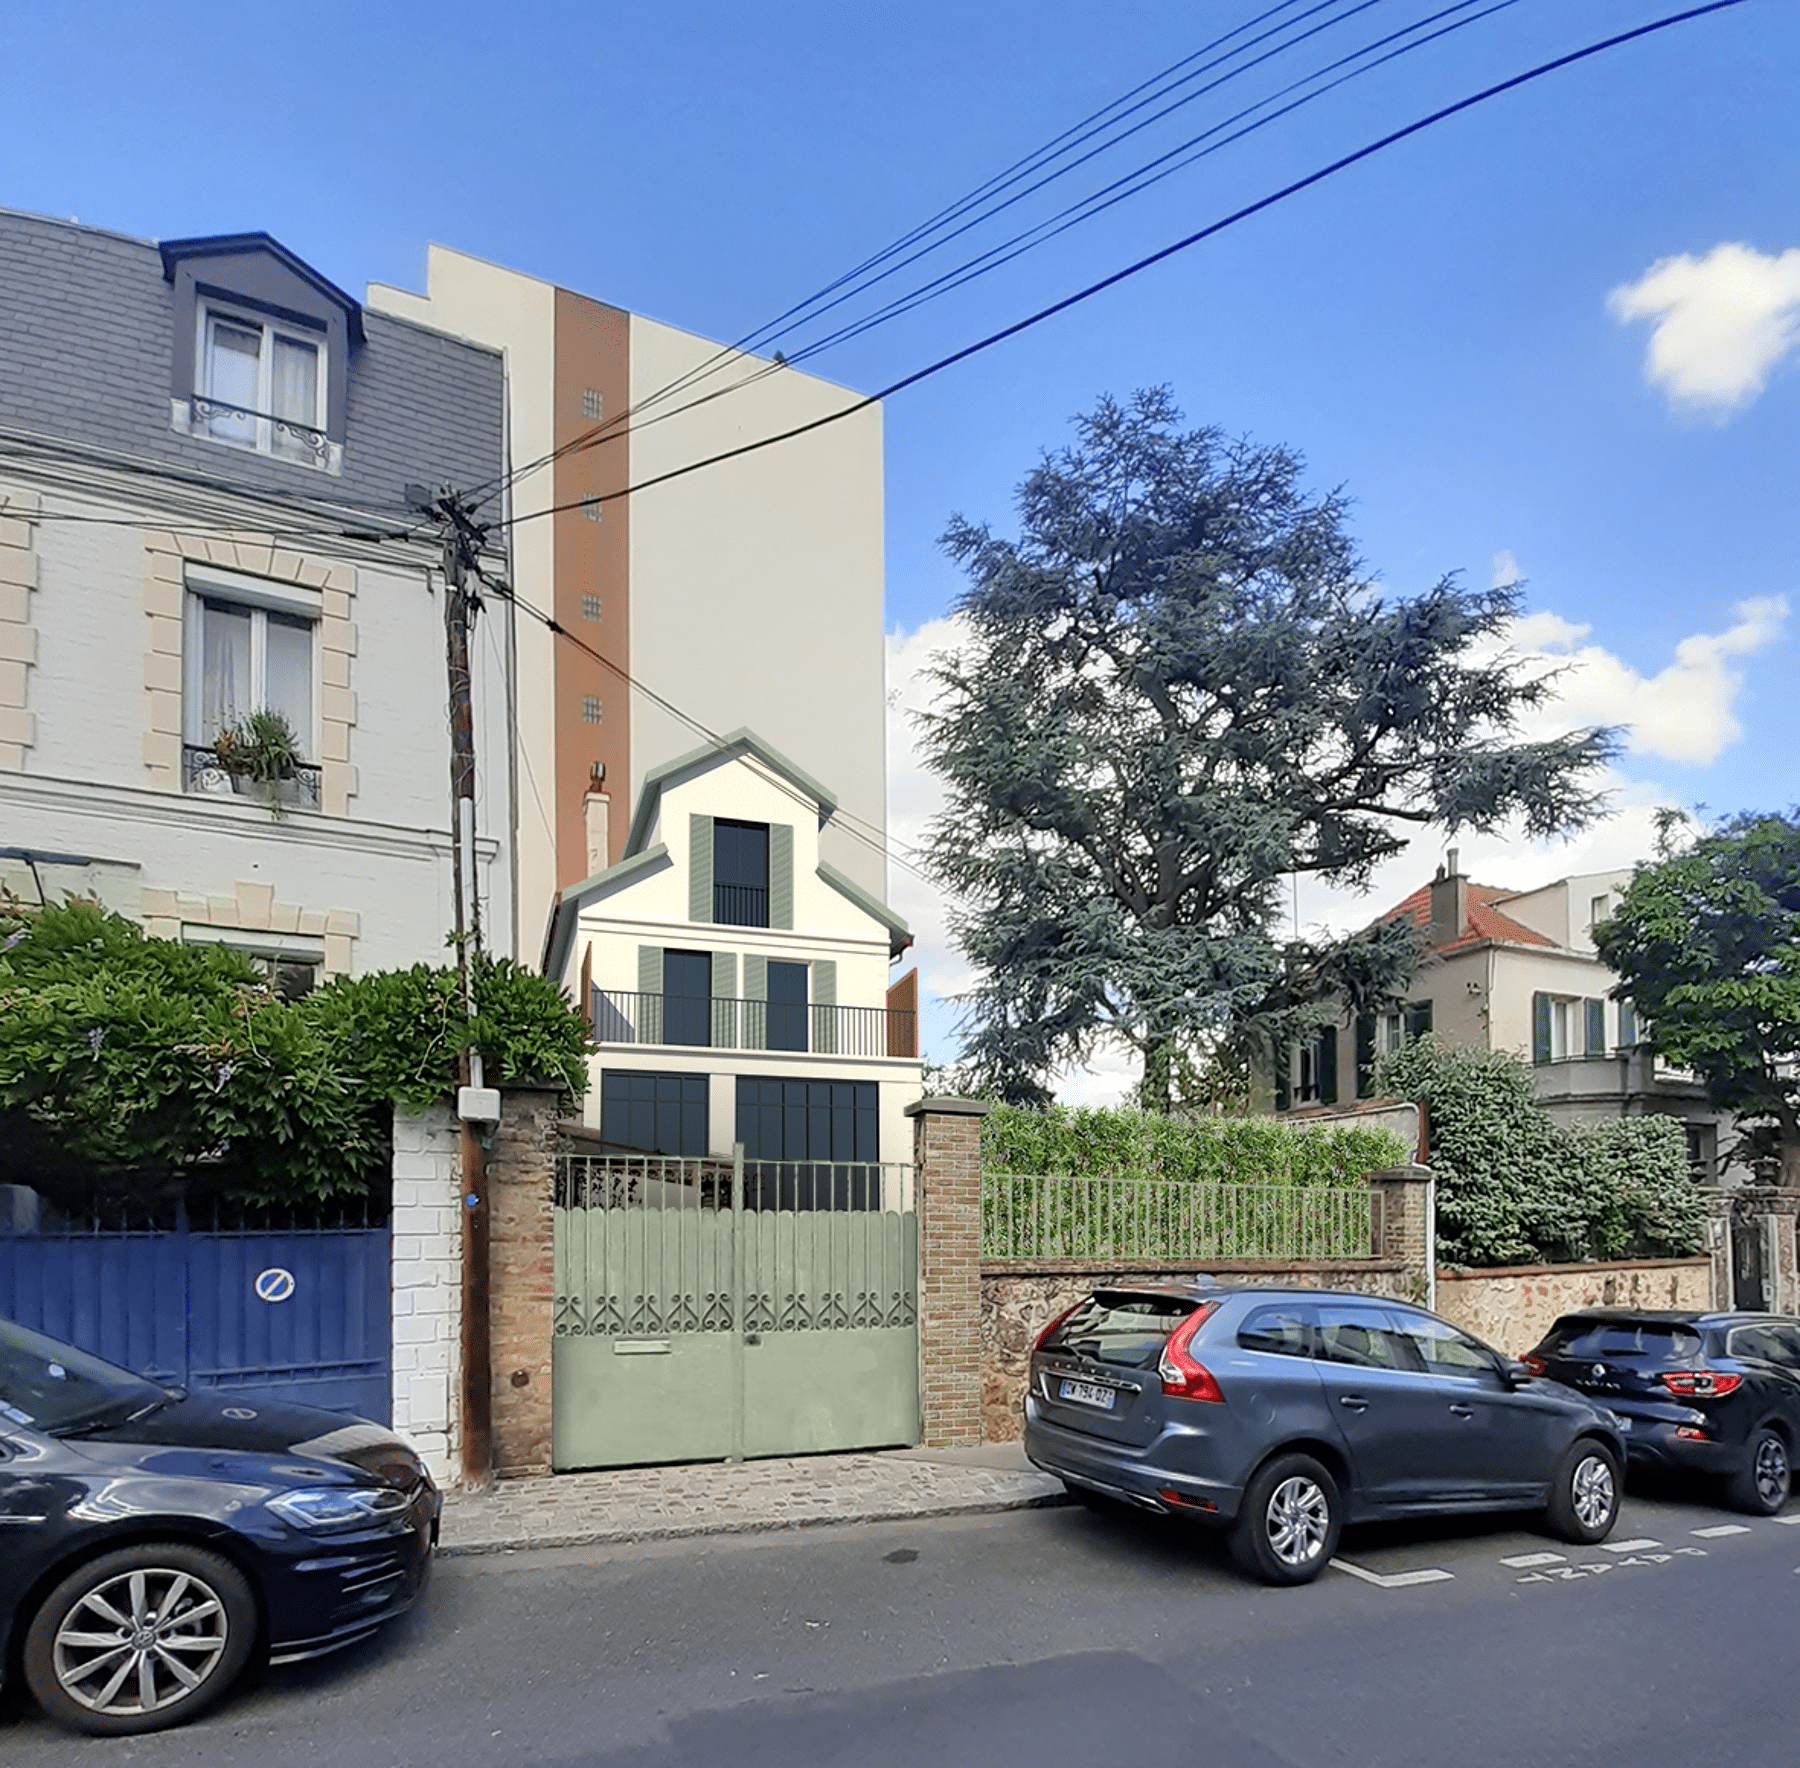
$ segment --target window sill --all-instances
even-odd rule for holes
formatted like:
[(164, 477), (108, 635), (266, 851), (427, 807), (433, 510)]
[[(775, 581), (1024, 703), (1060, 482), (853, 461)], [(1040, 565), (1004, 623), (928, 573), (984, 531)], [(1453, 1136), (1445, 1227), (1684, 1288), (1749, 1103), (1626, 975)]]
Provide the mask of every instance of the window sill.
[(187, 792), (197, 796), (242, 798), (280, 810), (320, 811), (322, 803), (322, 769), (316, 765), (299, 765), (291, 777), (268, 783), (232, 773), (218, 765), (211, 749), (187, 744), (184, 749), (184, 785)]

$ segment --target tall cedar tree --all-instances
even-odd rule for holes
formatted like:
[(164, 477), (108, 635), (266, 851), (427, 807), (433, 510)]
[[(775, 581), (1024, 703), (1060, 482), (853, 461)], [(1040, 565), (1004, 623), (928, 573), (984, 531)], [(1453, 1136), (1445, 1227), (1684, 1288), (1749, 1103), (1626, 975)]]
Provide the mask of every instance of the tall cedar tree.
[(1050, 1072), (1110, 1035), (1142, 1054), (1144, 1104), (1168, 1111), (1174, 1077), (1194, 1054), (1225, 1051), (1240, 1065), (1320, 1024), (1328, 997), (1367, 1011), (1405, 989), (1417, 951), (1407, 926), (1340, 943), (1282, 942), (1276, 932), (1291, 873), (1357, 886), (1424, 825), (1549, 836), (1582, 826), (1602, 808), (1591, 777), (1614, 750), (1613, 732), (1589, 729), (1543, 743), (1518, 740), (1518, 714), (1543, 702), (1550, 686), (1500, 649), (1516, 590), (1467, 591), (1449, 577), (1410, 600), (1377, 595), (1345, 531), (1347, 498), (1306, 492), (1297, 454), (1182, 427), (1169, 391), (1155, 388), (1077, 419), (1075, 446), (1045, 458), (1020, 487), (1017, 542), (956, 516), (942, 542), (971, 580), (958, 605), (968, 639), (933, 662), (934, 708), (920, 718), (924, 755), (945, 782), (945, 807), (925, 837), (935, 875), (962, 901), (951, 931), (981, 976), (966, 1000), (970, 1063), (1003, 1097), (1042, 1099)]
[(1622, 978), (1615, 993), (1634, 1002), (1656, 1053), (1702, 1077), (1713, 1106), (1736, 1113), (1746, 1134), (1736, 1153), (1762, 1175), (1800, 1189), (1800, 813), (1790, 816), (1744, 814), (1681, 847), (1673, 839), (1673, 819), (1664, 827), (1664, 857), (1640, 867), (1614, 915), (1595, 931), (1600, 955)]

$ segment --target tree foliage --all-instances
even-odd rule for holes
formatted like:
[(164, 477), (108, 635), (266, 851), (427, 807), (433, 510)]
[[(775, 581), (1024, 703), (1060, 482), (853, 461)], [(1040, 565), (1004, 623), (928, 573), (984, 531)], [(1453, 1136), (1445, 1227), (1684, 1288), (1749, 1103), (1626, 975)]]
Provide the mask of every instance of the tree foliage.
[(1576, 1127), (1557, 1126), (1536, 1100), (1531, 1068), (1510, 1053), (1457, 1049), (1428, 1036), (1408, 1043), (1380, 1060), (1375, 1078), (1381, 1091), (1420, 1101), (1425, 1106), (1429, 1162), (1437, 1178), (1437, 1249), (1441, 1262), (1466, 1267), (1690, 1256), (1703, 1245), (1705, 1202), (1688, 1171), (1685, 1134), (1679, 1121), (1664, 1116), (1612, 1120)]
[(1144, 1103), (1167, 1110), (1179, 1058), (1282, 1046), (1321, 1020), (1325, 999), (1369, 1010), (1403, 991), (1416, 955), (1415, 931), (1399, 922), (1352, 942), (1283, 944), (1276, 933), (1290, 874), (1356, 887), (1424, 825), (1549, 835), (1582, 825), (1600, 805), (1587, 779), (1612, 750), (1611, 733), (1590, 730), (1543, 743), (1520, 741), (1517, 718), (1549, 692), (1496, 642), (1519, 603), (1514, 588), (1470, 591), (1448, 578), (1410, 599), (1379, 596), (1353, 551), (1342, 493), (1309, 494), (1296, 454), (1182, 428), (1168, 392), (1156, 389), (1078, 419), (1076, 444), (1042, 461), (1019, 490), (1020, 537), (1013, 541), (957, 516), (943, 540), (970, 580), (958, 604), (968, 639), (934, 661), (935, 706), (920, 717), (923, 753), (945, 782), (945, 807), (926, 837), (935, 873), (962, 902), (951, 929), (981, 977), (968, 1002), (969, 1057), (1003, 1097), (1044, 1099), (1048, 1074), (1104, 1037), (1122, 1038), (1145, 1058)]
[(1800, 1187), (1800, 823), (1791, 816), (1745, 814), (1684, 843), (1670, 839), (1660, 860), (1639, 867), (1615, 914), (1595, 932), (1600, 955), (1622, 978), (1614, 993), (1635, 1003), (1656, 1054), (1699, 1074), (1715, 1107), (1736, 1113), (1748, 1132), (1739, 1155), (1766, 1175)]
[(30, 1184), (53, 1195), (125, 1194), (172, 1182), (193, 1184), (218, 1197), (255, 1202), (282, 1202), (361, 1194), (386, 1167), (391, 1106), (432, 1103), (454, 1089), (463, 1048), (482, 1048), (493, 1083), (552, 1080), (585, 1091), (587, 1028), (558, 989), (511, 963), (482, 963), (475, 977), (476, 1018), (462, 1019), (454, 971), (417, 968), (336, 981), (300, 1002), (287, 1003), (229, 947), (163, 941), (87, 901), (46, 908), (0, 907), (0, 1181)]

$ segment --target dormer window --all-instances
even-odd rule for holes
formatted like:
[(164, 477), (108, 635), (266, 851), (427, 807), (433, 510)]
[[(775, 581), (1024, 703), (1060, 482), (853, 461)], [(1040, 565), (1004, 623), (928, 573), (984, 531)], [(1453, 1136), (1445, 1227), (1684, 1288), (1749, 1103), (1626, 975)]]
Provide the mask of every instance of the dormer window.
[(325, 338), (211, 306), (202, 309), (203, 334), (198, 351), (199, 382), (194, 393), (193, 430), (214, 439), (308, 465), (326, 466), (331, 451), (322, 420), (327, 392)]

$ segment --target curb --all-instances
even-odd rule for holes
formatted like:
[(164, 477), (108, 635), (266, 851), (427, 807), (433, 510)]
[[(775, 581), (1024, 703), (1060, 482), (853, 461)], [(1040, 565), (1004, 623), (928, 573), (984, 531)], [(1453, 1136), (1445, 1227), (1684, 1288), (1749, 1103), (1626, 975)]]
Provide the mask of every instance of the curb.
[(441, 1541), (434, 1556), (462, 1558), (593, 1545), (615, 1545), (723, 1535), (739, 1535), (863, 1523), (938, 1519), (960, 1515), (994, 1514), (1017, 1510), (1060, 1507), (1074, 1502), (1065, 1491), (1055, 1491), (961, 1502), (867, 1510), (853, 1515), (827, 1515), (706, 1520), (652, 1524), (614, 1529), (599, 1526), (510, 1539), (460, 1543)]

